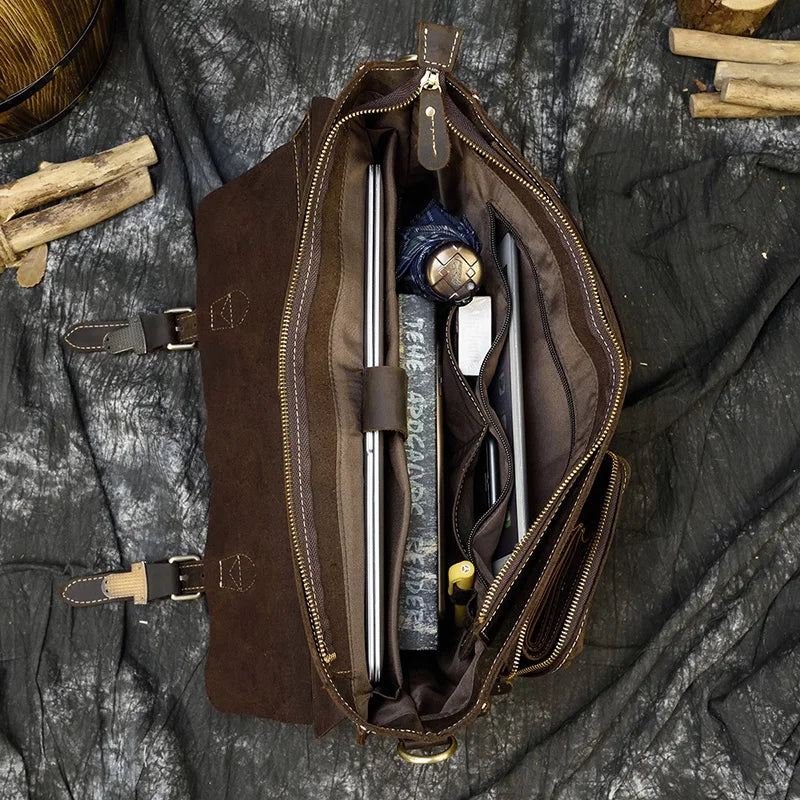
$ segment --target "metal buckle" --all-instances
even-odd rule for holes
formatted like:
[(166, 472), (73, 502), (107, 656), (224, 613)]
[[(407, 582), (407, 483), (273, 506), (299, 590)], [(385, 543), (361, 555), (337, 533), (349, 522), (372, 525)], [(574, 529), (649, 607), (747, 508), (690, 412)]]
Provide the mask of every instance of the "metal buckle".
[[(196, 555), (179, 555), (177, 556), (173, 556), (168, 559), (168, 563), (200, 562), (200, 557)], [(202, 593), (197, 591), (196, 593), (186, 594), (171, 594), (171, 599), (174, 601), (180, 601), (195, 600), (200, 598)], [(178, 348), (182, 350), (186, 348)], [(187, 309), (190, 311), (193, 309)]]
[[(192, 349), (196, 346), (197, 342), (192, 342), (188, 343), (167, 343), (166, 348), (168, 350), (188, 350)], [(175, 308), (170, 308), (163, 311), (165, 315), (173, 314), (188, 313), (192, 312), (194, 309), (190, 307), (177, 307)]]

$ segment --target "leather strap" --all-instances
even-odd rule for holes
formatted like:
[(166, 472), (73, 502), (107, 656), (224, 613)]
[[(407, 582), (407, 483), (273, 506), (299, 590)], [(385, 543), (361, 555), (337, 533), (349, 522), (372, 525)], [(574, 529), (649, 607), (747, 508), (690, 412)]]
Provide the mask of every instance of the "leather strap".
[(420, 21), (418, 25), (418, 64), (422, 67), (436, 70), (443, 69), (448, 72), (453, 71), (458, 55), (463, 35), (463, 29), (450, 26), (445, 26), (430, 22)]
[(190, 309), (170, 309), (160, 314), (139, 314), (128, 320), (98, 321), (83, 321), (71, 326), (64, 335), (64, 342), (73, 350), (81, 352), (108, 352), (117, 354), (131, 351), (141, 355), (160, 349), (188, 349), (194, 346), (198, 339), (197, 313)]
[(170, 598), (174, 600), (197, 599), (204, 590), (204, 563), (196, 556), (178, 556), (166, 561), (149, 563), (136, 561), (128, 572), (113, 572), (70, 579), (62, 589), (61, 594), (64, 600), (73, 606), (79, 607), (96, 605), (119, 601), (133, 600), (138, 605), (157, 599)]
[(362, 431), (391, 430), (400, 432), (405, 438), (407, 435), (407, 374), (404, 369), (392, 366), (379, 366), (364, 369), (363, 374), (362, 409)]

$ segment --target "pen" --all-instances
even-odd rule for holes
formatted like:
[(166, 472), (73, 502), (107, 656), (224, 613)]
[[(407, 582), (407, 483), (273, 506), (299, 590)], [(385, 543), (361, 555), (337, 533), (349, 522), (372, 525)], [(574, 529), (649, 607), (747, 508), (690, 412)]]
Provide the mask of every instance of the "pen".
[(448, 594), (454, 603), (454, 620), (457, 627), (465, 627), (466, 606), (471, 596), (470, 592), (474, 583), (475, 568), (471, 561), (465, 560), (452, 565), (448, 571)]

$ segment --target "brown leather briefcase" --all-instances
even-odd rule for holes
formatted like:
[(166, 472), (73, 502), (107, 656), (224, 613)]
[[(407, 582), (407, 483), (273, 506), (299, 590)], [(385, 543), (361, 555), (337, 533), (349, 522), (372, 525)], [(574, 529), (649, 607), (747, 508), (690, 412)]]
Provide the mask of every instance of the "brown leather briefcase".
[[(205, 450), (212, 478), (209, 532), (204, 558), (134, 565), (131, 573), (73, 579), (63, 593), (74, 605), (102, 604), (116, 599), (207, 596), (211, 642), (205, 672), (209, 698), (222, 711), (313, 725), (319, 735), (348, 717), (362, 742), (369, 733), (395, 737), (404, 759), (423, 762), (445, 759), (456, 749), (455, 734), (490, 708), (492, 695), (507, 691), (518, 676), (534, 676), (567, 666), (581, 650), (588, 611), (606, 558), (628, 474), (628, 464), (608, 450), (625, 393), (629, 362), (611, 303), (581, 234), (557, 195), (488, 117), (475, 94), (453, 76), (463, 31), (421, 21), (416, 57), (363, 63), (335, 100), (317, 96), (293, 136), (259, 165), (204, 198), (197, 212), (198, 306), (116, 322), (74, 325), (65, 338), (80, 350), (142, 351), (199, 345), (207, 416)], [(462, 627), (442, 617), (437, 651), (400, 650), (397, 632), (397, 600), (411, 503), (404, 445), (405, 408), (391, 388), (403, 385), (398, 358), (397, 292), (391, 279), (386, 287), (386, 369), (382, 381), (364, 367), (362, 326), (366, 174), (370, 163), (381, 164), (385, 202), (387, 276), (394, 274), (398, 201), (433, 197), (455, 214), (466, 216), (484, 243), (485, 286), (496, 312), (491, 347), (476, 385), (465, 380), (453, 355), (452, 318), (445, 324), (441, 373), (445, 462), (443, 556), (448, 564), (469, 555), (476, 572)], [(510, 232), (519, 252), (529, 528), (497, 576), (490, 563), (506, 518), (514, 468), (512, 449), (487, 392), (508, 334), (503, 312), (510, 312), (509, 293), (490, 240)], [(383, 407), (386, 449), (384, 670), (377, 686), (369, 681), (365, 651), (365, 550), (363, 447), (365, 405)], [(478, 516), (474, 494), (475, 453), (488, 436), (498, 442), (503, 490), (493, 506)]]

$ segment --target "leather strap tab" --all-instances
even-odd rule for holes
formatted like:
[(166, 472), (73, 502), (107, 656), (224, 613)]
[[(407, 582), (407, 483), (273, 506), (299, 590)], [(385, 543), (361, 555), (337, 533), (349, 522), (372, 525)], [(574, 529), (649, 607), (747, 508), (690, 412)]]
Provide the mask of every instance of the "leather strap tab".
[(404, 369), (391, 366), (369, 367), (363, 371), (362, 415), (362, 431), (390, 430), (400, 432), (405, 438), (407, 435), (407, 375)]
[(169, 310), (160, 314), (139, 314), (128, 320), (121, 320), (90, 322), (80, 322), (70, 327), (64, 335), (63, 340), (71, 349), (81, 352), (109, 352), (117, 354), (131, 351), (141, 355), (161, 348), (174, 349), (187, 349), (193, 346), (198, 340), (197, 316), (195, 311), (188, 309), (177, 311)]
[(135, 604), (143, 604), (155, 599), (171, 598), (175, 600), (194, 599), (204, 591), (204, 564), (197, 556), (180, 556), (167, 561), (149, 563), (136, 561), (128, 572), (115, 572), (70, 579), (60, 592), (65, 601), (76, 607), (104, 604), (111, 602), (133, 600)]
[(448, 72), (452, 72), (455, 65), (463, 36), (463, 29), (424, 21), (419, 21), (418, 26), (418, 62), (421, 67), (435, 69), (443, 69)]

